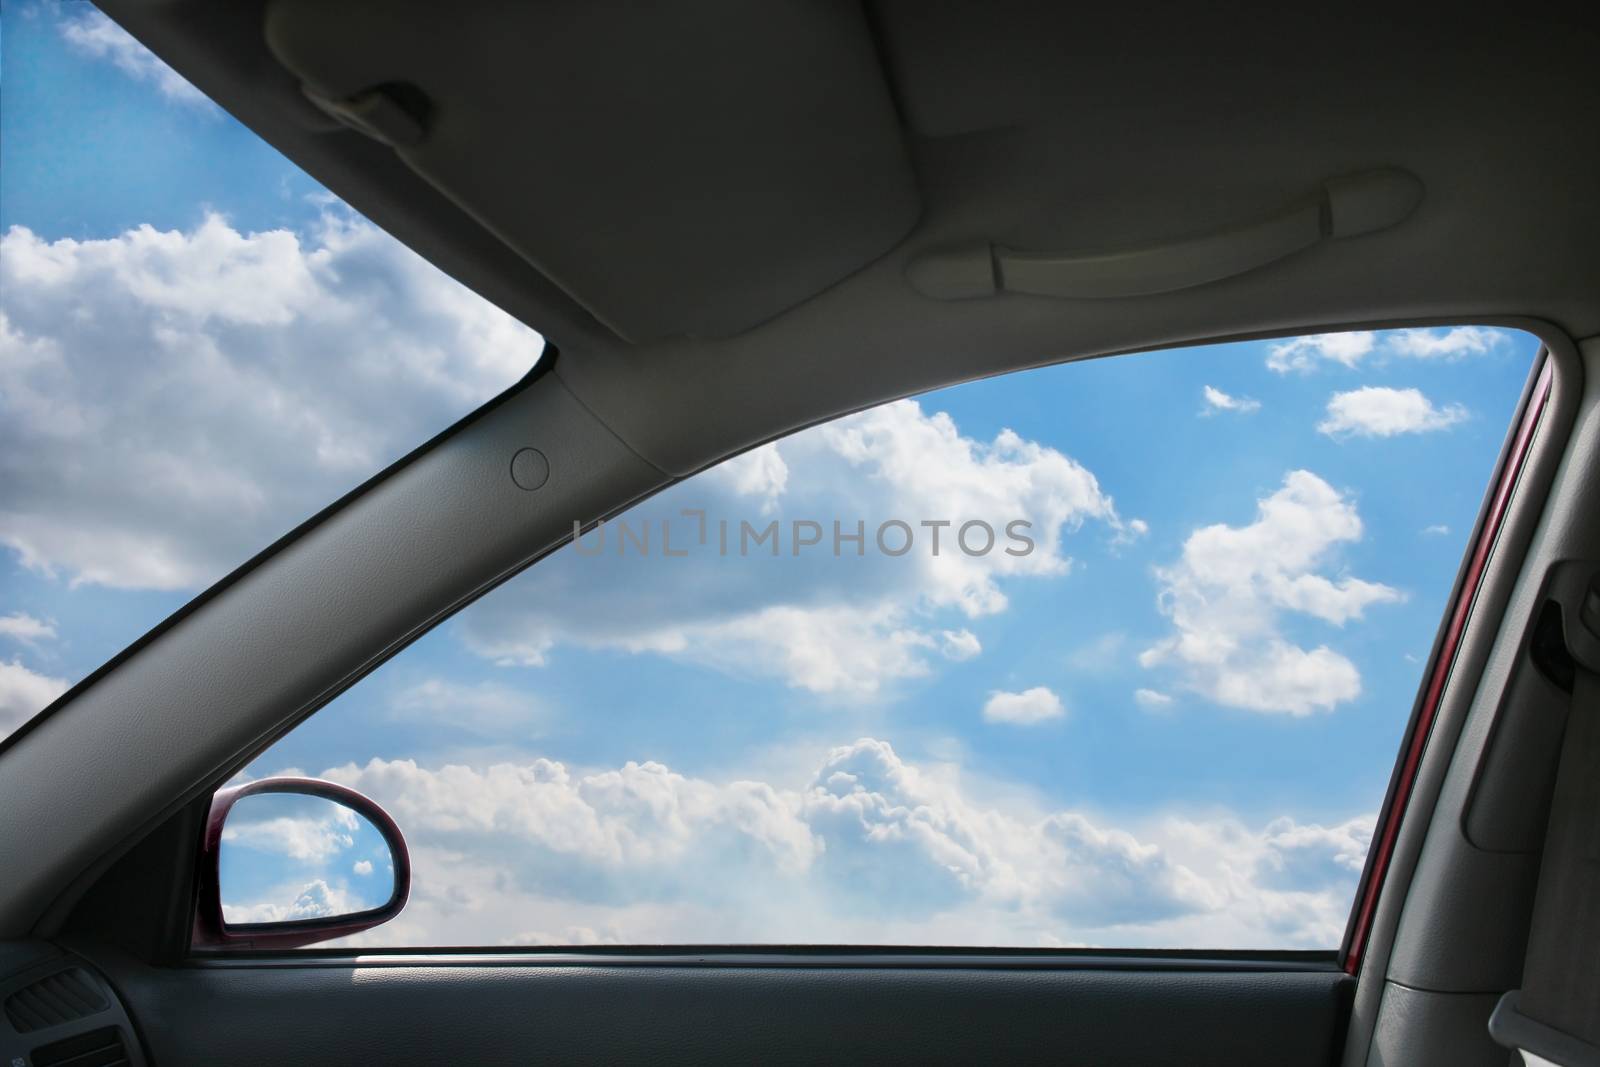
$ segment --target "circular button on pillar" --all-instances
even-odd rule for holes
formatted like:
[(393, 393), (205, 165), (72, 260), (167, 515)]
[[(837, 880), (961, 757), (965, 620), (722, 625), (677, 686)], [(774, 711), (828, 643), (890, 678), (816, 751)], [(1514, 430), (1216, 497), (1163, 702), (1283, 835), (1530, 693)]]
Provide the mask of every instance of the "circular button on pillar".
[(549, 480), (549, 462), (543, 453), (533, 448), (523, 448), (513, 455), (511, 466), (511, 476), (516, 485), (524, 490), (531, 491), (539, 489)]

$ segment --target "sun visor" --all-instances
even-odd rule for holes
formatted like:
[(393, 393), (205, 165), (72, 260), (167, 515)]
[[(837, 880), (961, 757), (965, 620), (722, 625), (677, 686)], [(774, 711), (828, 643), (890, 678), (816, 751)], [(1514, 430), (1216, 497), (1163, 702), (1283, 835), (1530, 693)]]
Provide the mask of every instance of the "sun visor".
[(747, 330), (814, 295), (893, 247), (915, 224), (921, 207), (905, 141), (864, 13), (856, 3), (710, 1), (667, 4), (580, 2), (446, 4), (368, 0), (278, 0), (266, 10), (267, 45), (315, 103), (348, 127), (327, 136), (370, 136), (391, 146), (405, 162), (625, 339), (643, 341), (678, 335), (722, 337)]

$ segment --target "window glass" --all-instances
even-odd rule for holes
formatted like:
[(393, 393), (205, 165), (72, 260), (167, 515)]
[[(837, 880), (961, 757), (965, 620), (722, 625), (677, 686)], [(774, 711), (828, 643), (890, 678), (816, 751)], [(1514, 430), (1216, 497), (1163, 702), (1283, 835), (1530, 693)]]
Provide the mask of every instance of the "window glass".
[(207, 586), (337, 497), (520, 379), (540, 356), (540, 337), (455, 283), (349, 209), (223, 112), (87, 3), (0, 4), (4, 108), (0, 110), (0, 739)]
[[(435, 630), (261, 755), (248, 773), (313, 772), (364, 790), (393, 814), (411, 841), (416, 883), (407, 912), (358, 943), (401, 945), (802, 943), (1336, 949), (1404, 725), (1489, 475), (1538, 345), (1526, 334), (1470, 327), (1314, 336), (1113, 358), (1008, 375), (882, 406), (757, 449), (674, 488), (540, 563)], [(330, 855), (324, 877), (338, 891), (351, 881), (344, 856)]]

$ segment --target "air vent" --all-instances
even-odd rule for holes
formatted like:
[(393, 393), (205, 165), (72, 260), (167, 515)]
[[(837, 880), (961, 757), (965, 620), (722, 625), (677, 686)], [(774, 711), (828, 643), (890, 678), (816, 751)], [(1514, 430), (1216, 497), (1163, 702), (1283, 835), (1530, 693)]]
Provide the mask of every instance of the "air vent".
[(33, 1052), (31, 1061), (34, 1067), (126, 1067), (130, 1063), (119, 1027), (112, 1026), (99, 1029), (40, 1047)]
[(25, 1033), (79, 1019), (106, 1010), (108, 1002), (93, 980), (80, 968), (71, 968), (48, 976), (14, 993), (5, 1002), (6, 1015), (17, 1031)]

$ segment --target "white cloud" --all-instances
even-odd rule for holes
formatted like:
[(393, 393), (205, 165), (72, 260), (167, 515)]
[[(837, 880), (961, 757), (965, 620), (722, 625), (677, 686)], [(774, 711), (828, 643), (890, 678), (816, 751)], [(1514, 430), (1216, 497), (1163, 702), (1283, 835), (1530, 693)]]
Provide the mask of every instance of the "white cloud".
[(719, 467), (717, 477), (727, 481), (737, 495), (758, 498), (762, 513), (770, 513), (788, 486), (789, 469), (776, 443), (769, 443), (726, 460)]
[(10, 661), (0, 660), (0, 738), (4, 737), (52, 702), (69, 688), (67, 680), (36, 673), (14, 659)]
[(114, 22), (85, 3), (80, 11), (56, 23), (56, 27), (72, 50), (91, 59), (104, 59), (137, 82), (149, 82), (167, 99), (213, 114), (221, 114), (203, 92), (198, 90)]
[(1223, 411), (1244, 414), (1254, 413), (1262, 407), (1260, 401), (1246, 397), (1236, 397), (1206, 384), (1203, 388), (1203, 397), (1207, 408), (1201, 413), (1208, 414)]
[(1049, 689), (1041, 686), (1014, 693), (1002, 691), (993, 692), (983, 707), (982, 714), (984, 720), (993, 723), (1007, 723), (1021, 725), (1031, 725), (1063, 717), (1065, 709), (1059, 697)]
[(36, 646), (40, 641), (56, 639), (57, 635), (54, 625), (43, 621), (21, 612), (15, 612), (8, 615), (0, 616), (0, 636), (31, 646)]
[[(543, 665), (560, 643), (669, 656), (742, 676), (777, 678), (794, 687), (844, 698), (871, 696), (895, 681), (926, 676), (933, 657), (965, 658), (982, 650), (968, 623), (1006, 610), (1008, 582), (1063, 578), (1071, 569), (1066, 539), (1088, 522), (1101, 524), (1113, 544), (1131, 530), (1091, 472), (1062, 453), (1003, 431), (988, 443), (962, 435), (951, 417), (902, 400), (827, 424), (764, 447), (661, 494), (623, 518), (635, 534), (649, 527), (653, 554), (620, 553), (616, 528), (585, 538), (587, 557), (568, 548), (462, 613), (459, 630), (471, 648), (503, 664)], [(878, 550), (875, 533), (891, 519), (908, 524), (914, 549), (898, 557)], [(740, 524), (758, 528), (775, 521), (783, 537), (777, 556), (759, 547), (740, 553)], [(789, 536), (795, 522), (815, 522), (822, 543), (796, 557)], [(661, 523), (671, 522), (673, 551), (689, 550), (689, 558), (666, 558), (661, 550)], [(1030, 522), (1031, 552), (1006, 534), (1016, 520)], [(979, 526), (968, 530), (967, 552), (959, 547), (962, 524), (983, 521), (995, 532), (992, 547)], [(719, 521), (726, 521), (728, 553), (720, 556)], [(903, 536), (894, 533), (885, 544), (898, 549)], [(860, 530), (863, 543), (845, 540)]]
[(362, 936), (365, 944), (586, 943), (868, 943), (1005, 945), (1098, 944), (1181, 947), (1336, 946), (1370, 835), (1371, 816), (1329, 826), (1276, 819), (1254, 830), (1233, 816), (1160, 817), (1128, 830), (1072, 810), (1036, 810), (1025, 801), (986, 799), (950, 767), (918, 767), (883, 741), (867, 738), (828, 750), (810, 779), (791, 788), (755, 781), (709, 782), (648, 762), (580, 775), (555, 762), (424, 768), (411, 761), (371, 761), (324, 772), (368, 793), (394, 813), (411, 842), (416, 876), (412, 902), (397, 922)]
[(1135, 702), (1140, 706), (1147, 709), (1158, 709), (1168, 707), (1173, 703), (1173, 698), (1169, 694), (1159, 691), (1146, 688), (1137, 688), (1134, 693)]
[(57, 25), (60, 34), (75, 51), (90, 58), (108, 61), (134, 80), (151, 84), (167, 99), (215, 114), (221, 114), (208, 98), (106, 16), (83, 3), (77, 13), (61, 19)]
[(501, 940), (501, 945), (522, 947), (537, 946), (587, 947), (624, 944), (626, 940), (617, 924), (612, 924), (601, 932), (590, 927), (581, 925), (569, 925), (560, 934), (538, 930), (526, 930)]
[(1070, 561), (1061, 553), (1063, 533), (1075, 531), (1087, 520), (1099, 520), (1115, 532), (1124, 530), (1111, 499), (1088, 469), (1062, 453), (1003, 429), (989, 444), (962, 435), (948, 413), (926, 414), (918, 402), (907, 400), (885, 405), (818, 427), (813, 436), (801, 435), (781, 444), (807, 465), (807, 476), (820, 480), (838, 457), (844, 459), (847, 491), (826, 494), (837, 506), (851, 500), (852, 492), (867, 509), (915, 523), (986, 521), (1000, 536), (1012, 520), (1027, 519), (1038, 542), (1037, 551), (1011, 556), (1001, 546), (983, 556), (971, 556), (950, 545), (958, 533), (954, 527), (945, 533), (942, 555), (912, 553), (924, 562), (925, 594), (934, 605), (958, 607), (971, 618), (1003, 610), (1007, 603), (995, 580), (1009, 576), (1052, 576), (1066, 573)]
[(1428, 432), (1447, 428), (1466, 419), (1469, 415), (1463, 406), (1453, 404), (1438, 408), (1416, 388), (1400, 389), (1370, 386), (1336, 394), (1328, 401), (1326, 418), (1318, 424), (1317, 431), (1330, 436), (1390, 437), (1400, 434)]
[(1331, 827), (1297, 824), (1293, 819), (1281, 818), (1270, 822), (1264, 830), (1263, 843), (1272, 851), (1268, 862), (1281, 881), (1291, 884), (1301, 884), (1329, 875), (1360, 875), (1370, 847), (1375, 818), (1365, 815)]
[(336, 804), (325, 804), (325, 814), (314, 816), (279, 816), (268, 818), (239, 817), (250, 802), (248, 797), (229, 814), (221, 839), (234, 846), (283, 855), (297, 861), (309, 863), (324, 863), (342, 851), (353, 846), (360, 823), (353, 811)]
[[(590, 923), (609, 908), (646, 901), (679, 900), (712, 904), (761, 880), (781, 884), (810, 868), (821, 845), (802, 819), (800, 797), (752, 780), (716, 784), (678, 774), (656, 762), (630, 762), (618, 769), (576, 773), (561, 763), (544, 759), (476, 768), (457, 764), (428, 770), (409, 760), (373, 760), (363, 766), (347, 765), (326, 770), (323, 776), (349, 784), (380, 802), (405, 830), (416, 877), (412, 918), (423, 918), (431, 936), (453, 936), (460, 912), (475, 912), (475, 902), (501, 897), (507, 889), (593, 905), (573, 922)], [(494, 943), (515, 932), (504, 916), (535, 917), (528, 907), (482, 915), (468, 943)]]
[(1448, 535), (1451, 531), (1449, 526), (1444, 524), (1433, 524), (1424, 528), (1421, 533), (1426, 536), (1443, 536)]
[(1466, 326), (1444, 329), (1405, 329), (1386, 334), (1387, 345), (1398, 354), (1418, 358), (1458, 358), (1465, 355), (1484, 354), (1506, 342), (1509, 336), (1500, 330), (1475, 326)]
[[(619, 646), (629, 651), (658, 653), (701, 663), (736, 676), (779, 677), (792, 686), (820, 694), (870, 695), (889, 682), (929, 675), (928, 653), (961, 654), (965, 642), (939, 639), (916, 625), (908, 612), (890, 601), (856, 607), (846, 604), (824, 604), (804, 607), (784, 604), (750, 609), (740, 604), (728, 617), (676, 624), (665, 619), (650, 630), (608, 640), (602, 635), (586, 638), (590, 644)], [(515, 630), (496, 635), (494, 640), (516, 640)]]
[(534, 362), (542, 344), (536, 335), (449, 279), (370, 224), (332, 213), (311, 233), (240, 233), (213, 214), (191, 233), (161, 232), (145, 226), (106, 240), (43, 240), (20, 226), (0, 237), (0, 538), (32, 569), (111, 587), (197, 591), (336, 497), (519, 378)]
[(1280, 373), (1292, 371), (1309, 372), (1325, 361), (1353, 368), (1374, 351), (1378, 335), (1371, 331), (1353, 331), (1349, 332), (1305, 335), (1270, 345), (1268, 350), (1267, 367)]
[(224, 900), (222, 906), (224, 920), (230, 924), (281, 922), (329, 917), (350, 914), (364, 909), (362, 905), (341, 888), (330, 886), (325, 880), (315, 879), (298, 889), (288, 904), (270, 900), (248, 903), (234, 903)]
[(1308, 650), (1291, 642), (1281, 631), (1281, 618), (1285, 612), (1301, 613), (1337, 626), (1360, 619), (1368, 606), (1401, 600), (1401, 593), (1388, 586), (1347, 576), (1335, 579), (1319, 572), (1330, 563), (1339, 545), (1359, 541), (1364, 530), (1355, 505), (1314, 474), (1301, 470), (1288, 473), (1281, 488), (1259, 502), (1256, 520), (1240, 528), (1219, 524), (1196, 529), (1185, 542), (1180, 560), (1158, 571), (1161, 610), (1173, 621), (1176, 633), (1141, 654), (1144, 666), (1175, 665), (1184, 686), (1226, 706), (1301, 716), (1328, 710), (1361, 694), (1360, 675), (1354, 663), (1325, 645)]
[(352, 869), (355, 874), (359, 876), (370, 876), (375, 868), (370, 860), (359, 860), (352, 865)]
[(1502, 330), (1473, 326), (1466, 327), (1401, 329), (1380, 332), (1362, 331), (1309, 335), (1269, 345), (1267, 367), (1281, 373), (1292, 371), (1306, 373), (1330, 362), (1352, 369), (1379, 351), (1404, 358), (1451, 359), (1486, 353), (1506, 343), (1510, 338)]
[(981, 644), (976, 636), (968, 630), (962, 629), (958, 631), (944, 630), (941, 635), (941, 654), (953, 661), (964, 661), (981, 654)]

